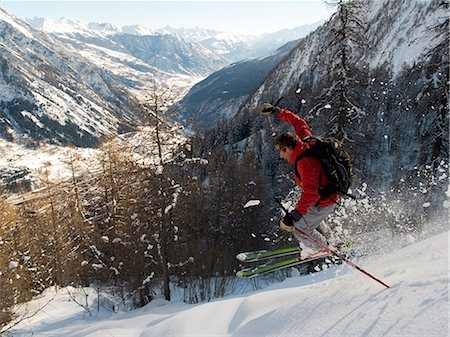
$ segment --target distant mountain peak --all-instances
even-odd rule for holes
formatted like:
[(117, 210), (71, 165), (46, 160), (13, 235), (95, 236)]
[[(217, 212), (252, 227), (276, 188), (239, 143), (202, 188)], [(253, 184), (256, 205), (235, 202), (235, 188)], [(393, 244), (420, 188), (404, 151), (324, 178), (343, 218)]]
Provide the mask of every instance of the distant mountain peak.
[(121, 29), (122, 33), (136, 35), (154, 35), (157, 33), (151, 28), (146, 26), (138, 25), (126, 25), (128, 26), (123, 26)]

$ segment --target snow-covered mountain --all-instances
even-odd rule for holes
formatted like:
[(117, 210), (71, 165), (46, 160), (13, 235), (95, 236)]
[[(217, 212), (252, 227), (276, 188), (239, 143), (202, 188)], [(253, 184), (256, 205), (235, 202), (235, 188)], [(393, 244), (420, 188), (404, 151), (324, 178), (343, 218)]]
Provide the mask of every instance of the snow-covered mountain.
[[(350, 104), (346, 114), (338, 115), (346, 121), (342, 126), (353, 152), (357, 153), (356, 163), (363, 172), (370, 172), (382, 179), (386, 185), (403, 180), (407, 171), (413, 173), (416, 166), (434, 162), (436, 166), (448, 153), (448, 105), (446, 95), (449, 70), (448, 41), (449, 37), (447, 7), (440, 1), (402, 0), (363, 1), (359, 14), (366, 27), (359, 45), (355, 43), (346, 49), (347, 74), (342, 75), (341, 59), (337, 55), (343, 51), (333, 44), (340, 23), (337, 17), (300, 41), (297, 46), (269, 75), (237, 114), (243, 118), (260, 115), (258, 108), (260, 103), (284, 96), (281, 105), (307, 118), (316, 134), (330, 132), (332, 121), (336, 119), (343, 101), (333, 100), (341, 94), (335, 89), (339, 86)], [(347, 81), (346, 88), (342, 89), (343, 80)], [(368, 145), (372, 151), (365, 151)], [(374, 157), (383, 159), (376, 161)]]
[[(392, 252), (382, 256), (375, 256), (357, 263), (392, 287), (388, 290), (356, 270), (344, 265), (306, 276), (299, 276), (293, 270), (291, 277), (258, 291), (251, 290), (256, 286), (264, 284), (264, 280), (250, 280), (234, 284), (235, 293), (222, 299), (195, 305), (175, 301), (171, 303), (158, 298), (142, 308), (117, 314), (112, 313), (99, 304), (100, 312), (95, 311), (97, 306), (96, 300), (103, 298), (90, 289), (80, 290), (71, 288), (61, 289), (56, 294), (50, 289), (26, 305), (22, 305), (17, 312), (18, 318), (21, 322), (10, 331), (12, 337), (23, 337), (31, 335), (85, 337), (91, 337), (108, 335), (133, 337), (138, 336), (154, 337), (169, 336), (185, 337), (190, 336), (265, 337), (282, 336), (286, 337), (309, 336), (397, 336), (420, 337), (424, 336), (447, 337), (449, 332), (448, 311), (449, 306), (448, 287), (448, 231), (416, 243), (410, 236), (410, 245)], [(90, 309), (89, 315), (80, 303)]]
[[(362, 53), (357, 45), (352, 48), (353, 55), (359, 54), (361, 64), (367, 65), (371, 71), (385, 66), (391, 71), (393, 76), (398, 76), (402, 69), (407, 69), (428, 61), (429, 53), (449, 36), (445, 32), (445, 27), (437, 28), (446, 21), (445, 7), (440, 5), (439, 1), (404, 0), (382, 1), (363, 1), (364, 6), (359, 15), (366, 24), (364, 35), (368, 41), (360, 41), (368, 48)], [(333, 48), (327, 48), (330, 44), (330, 38), (334, 38), (333, 34), (336, 29), (336, 20), (331, 20), (320, 29), (303, 40), (291, 55), (278, 66), (276, 71), (268, 77), (256, 96), (260, 96), (262, 92), (273, 91), (280, 95), (293, 87), (301, 85), (298, 80), (304, 78), (306, 73), (315, 72), (314, 84), (324, 77), (334, 52)], [(283, 85), (276, 85), (282, 81)]]
[(253, 48), (253, 44), (258, 40), (259, 36), (243, 35), (239, 35), (210, 29), (196, 28), (174, 28), (167, 26), (160, 31), (181, 36), (187, 40), (198, 43), (224, 57), (231, 63), (263, 55), (266, 56), (282, 44), (272, 46), (274, 47), (265, 50), (256, 52), (256, 48)]
[(324, 19), (315, 23), (304, 25), (291, 29), (286, 29), (272, 33), (267, 33), (259, 36), (249, 35), (238, 35), (209, 29), (195, 28), (188, 29), (184, 28), (180, 28), (164, 27), (161, 31), (179, 35), (187, 40), (196, 42), (221, 55), (231, 62), (235, 62), (250, 59), (264, 57), (274, 53), (279, 48), (289, 42), (300, 39), (308, 34), (324, 23)]
[(34, 140), (39, 139), (52, 143), (70, 143), (80, 146), (90, 146), (95, 144), (101, 136), (113, 133), (140, 122), (132, 107), (145, 93), (151, 83), (157, 82), (181, 95), (194, 83), (225, 63), (219, 57), (209, 50), (171, 35), (131, 35), (123, 32), (151, 33), (143, 27), (123, 27), (119, 29), (109, 24), (85, 24), (64, 19), (57, 22), (45, 19), (34, 19), (30, 21), (41, 30), (36, 30), (23, 21), (1, 10), (0, 15), (0, 60), (2, 65), (0, 76), (0, 137), (12, 141), (20, 141), (24, 138)]
[[(214, 31), (197, 30), (192, 38), (202, 39), (201, 43), (211, 48), (222, 48), (222, 54), (238, 53), (240, 57), (250, 59), (234, 63), (212, 74), (202, 81), (196, 84), (177, 105), (183, 117), (183, 122), (195, 128), (210, 128), (214, 126), (217, 120), (223, 118), (227, 119), (235, 115), (239, 108), (260, 85), (268, 75), (281, 61), (290, 52), (297, 46), (299, 39), (316, 29), (323, 21), (314, 24), (301, 26), (294, 29), (287, 29), (258, 37), (248, 37), (244, 40), (231, 36), (222, 37), (219, 33), (209, 38), (204, 38), (209, 34), (214, 34)], [(181, 31), (181, 33), (188, 35), (189, 32)], [(274, 49), (282, 44), (281, 48)], [(254, 57), (264, 55), (266, 57)]]
[[(215, 31), (198, 29), (188, 30), (176, 30), (166, 27), (162, 33), (143, 26), (129, 26), (119, 27), (106, 23), (84, 23), (64, 18), (56, 21), (41, 18), (27, 19), (28, 23), (41, 31), (36, 31), (22, 21), (2, 10), (1, 22), (6, 27), (2, 35), (5, 51), (2, 55), (6, 71), (2, 72), (2, 87), (3, 125), (1, 131), (2, 137), (13, 141), (17, 135), (27, 134), (32, 138), (39, 138), (64, 143), (70, 142), (79, 145), (94, 144), (101, 135), (116, 131), (125, 122), (121, 120), (125, 117), (134, 121), (135, 117), (127, 108), (125, 91), (138, 96), (145, 91), (148, 83), (159, 82), (170, 87), (175, 91), (182, 93), (192, 84), (229, 62), (202, 44), (223, 54), (229, 54), (234, 50), (245, 50), (252, 42), (246, 37), (239, 37)], [(256, 84), (264, 77), (270, 67), (257, 72)], [(302, 33), (299, 29), (276, 41), (281, 41)], [(92, 110), (103, 112), (88, 115), (87, 111)], [(265, 35), (264, 41), (272, 39)], [(274, 64), (276, 57), (268, 63)], [(20, 59), (27, 61), (21, 65)], [(33, 79), (21, 80), (29, 77)]]
[[(196, 62), (201, 65), (199, 69), (187, 69), (173, 58), (156, 57), (157, 51), (152, 55), (150, 50), (146, 51), (145, 46), (151, 44), (151, 40), (158, 37), (149, 28), (142, 26), (132, 26), (116, 27), (109, 24), (86, 23), (62, 19), (55, 21), (47, 19), (37, 18), (26, 20), (38, 29), (48, 33), (55, 38), (63, 42), (66, 47), (88, 59), (94, 64), (101, 68), (106, 69), (116, 77), (126, 88), (140, 99), (144, 95), (150, 85), (156, 82), (163, 86), (170, 86), (174, 92), (180, 92), (180, 96), (193, 85), (204, 77), (203, 71), (209, 72), (213, 70), (205, 66), (205, 62)], [(161, 66), (174, 71), (165, 71), (149, 63), (153, 59)], [(119, 40), (123, 40), (126, 46), (122, 45), (114, 40), (113, 37)], [(131, 44), (130, 40), (136, 40), (136, 45)], [(169, 50), (162, 50), (161, 53), (167, 54)], [(125, 36), (130, 36), (129, 42)]]
[(81, 21), (77, 21), (71, 20), (67, 18), (62, 18), (58, 20), (53, 20), (45, 18), (37, 17), (32, 18), (25, 18), (24, 20), (33, 27), (46, 33), (77, 33), (87, 35), (91, 34), (95, 32), (99, 33), (102, 32), (106, 34), (122, 32), (120, 28), (112, 24), (104, 23), (97, 23), (93, 22), (87, 24)]
[(67, 44), (77, 51), (82, 52), (87, 49), (100, 54), (104, 57), (109, 53), (113, 57), (118, 53), (138, 60), (148, 68), (152, 67), (158, 72), (164, 72), (192, 76), (205, 76), (225, 65), (228, 62), (219, 55), (195, 42), (191, 42), (176, 35), (156, 32), (147, 27), (138, 25), (119, 27), (106, 23), (87, 23), (69, 20), (64, 18), (56, 21), (43, 18), (34, 18), (26, 20), (35, 27), (42, 30)]
[(126, 50), (129, 54), (150, 65), (166, 72), (197, 76), (204, 76), (224, 66), (227, 62), (225, 59), (198, 44), (187, 41), (175, 35), (147, 35), (141, 36), (126, 34), (117, 34), (108, 37), (113, 41)]
[[(216, 54), (209, 62), (203, 60), (203, 63), (212, 65), (213, 70), (219, 69), (211, 61), (219, 61), (221, 56), (228, 64), (233, 62), (270, 55), (283, 45), (289, 42), (305, 36), (322, 24), (323, 20), (312, 24), (304, 25), (291, 29), (285, 29), (277, 32), (264, 34), (259, 36), (234, 34), (226, 32), (201, 28), (175, 28), (168, 26), (158, 29), (154, 29), (147, 26), (137, 25), (123, 26), (121, 27), (106, 23), (86, 23), (79, 21), (74, 21), (64, 18), (57, 20), (52, 20), (45, 18), (26, 18), (27, 22), (36, 28), (64, 39), (68, 36), (74, 39), (84, 40), (88, 37), (95, 38), (101, 37), (106, 39), (114, 35), (134, 35), (138, 50), (142, 44), (137, 37), (149, 36), (158, 37), (166, 37), (172, 46), (190, 44), (189, 48), (200, 53), (209, 53), (200, 47), (201, 46)], [(155, 46), (149, 45), (147, 51), (152, 52), (158, 57), (158, 52), (150, 49)], [(173, 62), (170, 57), (172, 50), (163, 57)], [(190, 52), (191, 59), (196, 57), (195, 53)], [(94, 39), (93, 44), (99, 44)]]
[(67, 49), (62, 43), (31, 27), (27, 24), (0, 9), (0, 70), (0, 137), (17, 142), (20, 138), (41, 139), (55, 143), (70, 143), (82, 146), (93, 145), (101, 135), (109, 134), (137, 122), (137, 117), (132, 110), (130, 97), (122, 83), (108, 71), (95, 65), (88, 59)]
[[(445, 40), (444, 28), (440, 30), (434, 29), (437, 24), (445, 19), (445, 11), (442, 6), (438, 8), (438, 1), (419, 1), (404, 1), (386, 2), (385, 7), (381, 5), (383, 1), (370, 2), (365, 1), (362, 17), (363, 22), (367, 22), (365, 34), (367, 39), (365, 42), (368, 47), (366, 52), (358, 56), (361, 67), (374, 71), (379, 68), (384, 67), (396, 75), (404, 68), (413, 67), (422, 68), (421, 62), (428, 62), (428, 53)], [(285, 97), (283, 104), (294, 109), (309, 106), (299, 102), (303, 101), (314, 102), (313, 97), (307, 96), (311, 89), (320, 82), (326, 82), (329, 75), (330, 65), (336, 62), (335, 57), (336, 50), (330, 47), (335, 37), (333, 30), (336, 24), (336, 19), (330, 21), (300, 41), (289, 56), (277, 65), (275, 70), (268, 75), (259, 87), (251, 99), (249, 104), (243, 108), (242, 113), (247, 114), (249, 109), (253, 109), (262, 101), (271, 101), (280, 97)], [(196, 111), (200, 116), (207, 114), (215, 108), (215, 103), (205, 101), (200, 104), (197, 100), (191, 107), (186, 103), (183, 111)], [(196, 96), (207, 97), (209, 87), (196, 87), (195, 92)], [(220, 79), (223, 87), (229, 86), (228, 77)], [(248, 81), (248, 74), (243, 71), (240, 81), (244, 82)], [(235, 113), (237, 113), (237, 105), (229, 103)], [(298, 92), (297, 88), (303, 91), (301, 95), (291, 94)], [(224, 114), (218, 113), (215, 118), (220, 119)], [(190, 92), (183, 100), (188, 103)], [(211, 74), (211, 78), (217, 79), (218, 74)], [(355, 46), (352, 51), (357, 52), (359, 47)], [(222, 86), (219, 82), (215, 86)]]
[(273, 33), (269, 33), (261, 35), (251, 42), (251, 52), (250, 56), (259, 57), (267, 55), (267, 51), (272, 53), (282, 46), (292, 41), (295, 41), (306, 36), (315, 30), (319, 27), (324, 24), (325, 20), (321, 20), (312, 24), (303, 25), (292, 29), (285, 29)]

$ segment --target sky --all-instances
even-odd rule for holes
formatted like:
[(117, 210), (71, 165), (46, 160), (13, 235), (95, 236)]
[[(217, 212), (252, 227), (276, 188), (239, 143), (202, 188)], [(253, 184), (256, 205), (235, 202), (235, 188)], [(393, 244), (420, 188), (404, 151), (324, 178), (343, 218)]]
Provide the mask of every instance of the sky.
[[(411, 234), (403, 238), (397, 237), (384, 247), (395, 251), (381, 255), (366, 256), (355, 262), (363, 269), (386, 282), (391, 288), (387, 289), (357, 270), (346, 265), (331, 266), (323, 271), (309, 275), (301, 275), (293, 269), (291, 277), (258, 291), (251, 291), (253, 285), (263, 285), (266, 278), (255, 280), (236, 280), (224, 288), (234, 288), (234, 294), (207, 303), (189, 304), (181, 302), (183, 290), (174, 288), (172, 294), (180, 294), (180, 300), (168, 302), (158, 298), (140, 309), (114, 314), (108, 309), (114, 303), (109, 291), (99, 312), (95, 312), (97, 295), (93, 289), (60, 288), (57, 293), (49, 288), (26, 306), (22, 305), (15, 310), (18, 317), (27, 316), (12, 331), (13, 337), (46, 336), (93, 337), (108, 336), (149, 337), (175, 336), (180, 337), (204, 336), (227, 337), (320, 336), (324, 337), (341, 336), (373, 337), (377, 336), (432, 337), (448, 337), (449, 330), (448, 263), (448, 247), (449, 231), (418, 242)], [(88, 302), (91, 306), (91, 316), (73, 299), (82, 304)], [(390, 234), (380, 237), (387, 242)], [(375, 236), (371, 243), (377, 241)]]
[(76, 21), (106, 23), (111, 23), (119, 26), (139, 24), (155, 29), (170, 26), (177, 28), (185, 27), (190, 28), (196, 27), (213, 29), (237, 34), (256, 35), (278, 31), (286, 28), (291, 29), (302, 25), (314, 23), (320, 20), (329, 18), (334, 10), (322, 0), (271, 1), (131, 1), (39, 1), (0, 0), (0, 7), (20, 18), (44, 17), (55, 20), (64, 17)]

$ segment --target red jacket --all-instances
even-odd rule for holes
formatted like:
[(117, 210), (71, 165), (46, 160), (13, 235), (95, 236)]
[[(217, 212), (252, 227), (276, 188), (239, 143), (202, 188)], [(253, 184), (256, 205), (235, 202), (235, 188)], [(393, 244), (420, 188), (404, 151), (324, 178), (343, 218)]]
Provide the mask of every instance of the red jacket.
[[(303, 191), (295, 209), (302, 215), (306, 214), (309, 208), (314, 205), (319, 201), (318, 206), (322, 208), (333, 204), (339, 199), (339, 195), (335, 194), (322, 200), (320, 200), (319, 187), (323, 187), (328, 184), (328, 180), (318, 158), (312, 157), (302, 157), (297, 163), (297, 169), (300, 175), (301, 181), (295, 174), (295, 167), (294, 170), (294, 175), (296, 184), (301, 187)], [(311, 137), (312, 135), (311, 131), (305, 120), (294, 114), (290, 111), (285, 109), (281, 109), (278, 115), (279, 119), (292, 125), (295, 129), (295, 133), (299, 136), (300, 140), (294, 149), (289, 161), (290, 163), (294, 164), (297, 157), (304, 151), (314, 144), (314, 140), (307, 143), (301, 141), (307, 137)]]

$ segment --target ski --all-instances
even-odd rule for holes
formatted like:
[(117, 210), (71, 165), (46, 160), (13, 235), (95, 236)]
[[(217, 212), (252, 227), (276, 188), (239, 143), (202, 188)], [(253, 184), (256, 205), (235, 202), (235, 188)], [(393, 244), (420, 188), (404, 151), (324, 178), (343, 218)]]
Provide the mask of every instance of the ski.
[(243, 278), (250, 278), (263, 275), (269, 273), (279, 270), (307, 263), (329, 257), (333, 255), (331, 252), (320, 252), (319, 254), (315, 254), (305, 259), (301, 259), (297, 257), (290, 258), (279, 261), (266, 263), (255, 267), (251, 267), (245, 268), (237, 272), (236, 276)]
[(263, 250), (244, 252), (240, 253), (235, 257), (241, 262), (252, 262), (264, 260), (273, 258), (286, 256), (300, 253), (301, 249), (297, 246), (292, 247), (282, 248), (270, 250)]
[[(294, 246), (292, 247), (286, 247), (268, 250), (260, 250), (244, 252), (240, 253), (236, 255), (236, 259), (244, 263), (260, 261), (275, 258), (297, 254), (301, 253), (301, 248), (298, 246)], [(348, 246), (343, 246), (339, 253), (346, 253), (352, 249)]]

